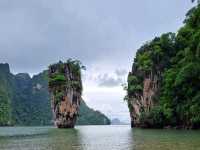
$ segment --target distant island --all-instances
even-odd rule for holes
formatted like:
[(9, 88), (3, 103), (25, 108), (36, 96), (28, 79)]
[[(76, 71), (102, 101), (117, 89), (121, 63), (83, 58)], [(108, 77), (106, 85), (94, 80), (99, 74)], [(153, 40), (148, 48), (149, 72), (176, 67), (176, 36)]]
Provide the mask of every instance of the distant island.
[(119, 120), (121, 119), (115, 118), (113, 119), (111, 119), (111, 125), (128, 125), (128, 123), (126, 123)]
[[(49, 125), (53, 125), (53, 118), (51, 110), (50, 96), (48, 90), (48, 71), (44, 71), (36, 75), (31, 78), (28, 73), (20, 73), (15, 75), (10, 72), (9, 64), (5, 63), (0, 65), (0, 109), (0, 126), (14, 125), (21, 126), (34, 126)], [(82, 100), (80, 104), (80, 113), (76, 123), (79, 125), (106, 125), (110, 124), (110, 120), (103, 114), (88, 107), (84, 101)]]

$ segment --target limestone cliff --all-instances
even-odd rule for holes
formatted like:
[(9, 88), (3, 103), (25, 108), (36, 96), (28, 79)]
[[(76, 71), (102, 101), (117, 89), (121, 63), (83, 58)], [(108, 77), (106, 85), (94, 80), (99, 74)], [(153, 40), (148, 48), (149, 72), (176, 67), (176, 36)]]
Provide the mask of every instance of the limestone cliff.
[[(136, 126), (141, 126), (140, 118), (142, 114), (142, 113), (146, 113), (150, 112), (151, 108), (153, 107), (156, 102), (156, 98), (159, 93), (159, 84), (158, 77), (159, 76), (150, 74), (146, 76), (142, 79), (141, 84), (142, 89), (139, 90), (132, 95), (131, 93), (130, 95), (128, 103), (130, 111), (131, 122), (131, 126), (133, 127)], [(129, 79), (132, 77), (136, 77), (137, 71), (138, 70), (133, 70), (133, 71), (129, 73)]]
[(81, 73), (81, 69), (80, 62), (76, 61), (69, 60), (65, 63), (61, 62), (49, 66), (49, 89), (51, 96), (51, 104), (54, 117), (54, 121), (55, 125), (59, 128), (73, 128), (76, 122), (76, 121), (81, 100), (82, 88)]
[(162, 121), (158, 122), (156, 117), (159, 116), (158, 118), (162, 118), (162, 112), (160, 112), (160, 106), (158, 110), (154, 110), (160, 105), (161, 101), (160, 102), (161, 85), (163, 80), (163, 76), (165, 71), (171, 64), (171, 57), (175, 54), (174, 45), (174, 41), (175, 41), (173, 33), (168, 33), (161, 36), (162, 37), (158, 37), (142, 46), (137, 52), (134, 61), (131, 72), (129, 73), (128, 78), (127, 94), (126, 99), (128, 103), (130, 114), (132, 127), (136, 126), (137, 127), (143, 127), (141, 126), (148, 127), (161, 127), (163, 122)]

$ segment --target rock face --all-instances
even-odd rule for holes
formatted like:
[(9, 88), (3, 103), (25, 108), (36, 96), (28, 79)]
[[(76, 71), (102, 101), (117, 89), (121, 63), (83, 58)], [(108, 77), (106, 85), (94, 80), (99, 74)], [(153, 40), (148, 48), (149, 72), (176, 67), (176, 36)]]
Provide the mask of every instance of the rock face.
[(74, 61), (68, 60), (66, 63), (60, 62), (56, 64), (49, 66), (49, 89), (51, 96), (51, 104), (54, 117), (54, 121), (55, 125), (59, 128), (73, 128), (76, 122), (76, 121), (81, 100), (82, 87), (81, 76), (81, 67), (79, 62), (78, 61)]
[[(131, 126), (133, 127), (137, 127), (141, 126), (140, 119), (141, 114), (142, 112), (147, 113), (149, 112), (156, 102), (155, 99), (157, 96), (159, 92), (159, 84), (157, 75), (153, 75), (151, 74), (147, 76), (146, 76), (141, 83), (142, 83), (141, 88), (142, 86), (142, 90), (135, 93), (135, 95), (130, 96), (129, 103), (130, 114), (131, 120)], [(134, 72), (129, 73), (129, 77), (132, 76), (136, 76), (133, 74), (137, 74), (137, 71), (135, 70), (132, 71)]]
[(141, 46), (136, 53), (132, 67), (132, 69), (128, 76), (128, 80), (127, 95), (125, 99), (127, 100), (130, 113), (132, 127), (136, 126), (137, 127), (158, 128), (162, 127), (165, 123), (167, 116), (164, 116), (163, 107), (161, 104), (162, 97), (161, 99), (163, 84), (164, 84), (163, 79), (165, 71), (171, 66), (172, 61), (171, 59), (176, 55), (175, 44), (175, 33), (166, 33), (160, 36), (162, 37), (157, 37)]

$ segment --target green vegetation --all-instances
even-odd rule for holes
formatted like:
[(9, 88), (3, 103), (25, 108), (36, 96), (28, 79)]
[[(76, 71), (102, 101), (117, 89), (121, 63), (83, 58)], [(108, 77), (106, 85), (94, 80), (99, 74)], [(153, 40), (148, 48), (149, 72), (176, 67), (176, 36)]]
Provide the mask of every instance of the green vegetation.
[[(22, 73), (15, 75), (11, 74), (9, 70), (9, 64), (0, 64), (0, 122), (0, 126), (9, 125), (35, 126), (42, 125), (53, 125), (52, 118), (52, 113), (51, 109), (50, 96), (48, 90), (48, 71), (43, 71), (43, 72), (33, 76), (31, 79), (27, 73)], [(78, 120), (78, 124), (106, 124), (109, 122), (104, 122), (103, 119), (110, 120), (106, 116), (91, 109), (90, 109), (83, 101), (80, 106), (80, 110), (81, 114)], [(57, 96), (60, 96), (59, 92)], [(72, 83), (75, 84), (77, 83)]]
[(49, 86), (51, 87), (60, 85), (64, 85), (66, 82), (65, 76), (61, 74), (56, 74), (50, 78), (49, 82)]
[[(8, 64), (0, 64), (0, 126), (9, 125), (11, 124), (11, 96), (12, 98), (11, 92), (12, 86), (11, 81), (12, 83), (12, 78), (9, 73), (9, 68)], [(11, 77), (7, 80), (7, 76)]]
[(10, 117), (10, 100), (7, 94), (7, 92), (0, 91), (0, 124), (1, 126), (5, 125), (9, 125)]
[(18, 74), (14, 76), (14, 81), (15, 87), (13, 90), (13, 94), (14, 96), (12, 100), (12, 117), (14, 125), (25, 125), (29, 126), (34, 125), (46, 125), (51, 124), (51, 120), (52, 116), (50, 106), (49, 98), (49, 94), (47, 90), (48, 85), (48, 81), (47, 76), (48, 73), (49, 72), (45, 71), (41, 73), (30, 78), (28, 74)]
[(142, 127), (147, 128), (147, 127), (154, 128), (162, 128), (164, 126), (163, 113), (162, 109), (158, 106), (157, 106), (153, 108), (152, 108), (150, 112), (142, 112), (141, 116), (140, 117), (140, 122), (141, 120)]
[(184, 20), (185, 25), (179, 30), (177, 34), (171, 33), (164, 34), (156, 38), (142, 46), (138, 51), (134, 60), (133, 69), (134, 73), (130, 73), (128, 77), (128, 89), (127, 87), (128, 98), (125, 99), (132, 100), (138, 96), (142, 90), (143, 82), (144, 78), (148, 76), (157, 76), (159, 83), (159, 91), (157, 97), (158, 102), (155, 107), (148, 112), (143, 112), (140, 119), (143, 124), (149, 127), (179, 126), (184, 127), (196, 128), (200, 128), (200, 59), (200, 6), (196, 6), (187, 13), (185, 21)]
[(68, 59), (66, 62), (71, 70), (72, 70), (72, 73), (76, 75), (74, 76), (81, 76), (81, 70), (86, 70), (86, 67), (82, 65), (82, 63), (78, 60), (76, 60)]
[(110, 121), (105, 115), (98, 111), (96, 111), (88, 107), (84, 101), (82, 99), (80, 106), (79, 114), (80, 114), (77, 120), (77, 124), (82, 125), (106, 125), (110, 124)]
[[(85, 66), (82, 65), (80, 61), (76, 60), (68, 59), (64, 64), (61, 60), (59, 63), (53, 64), (49, 66), (50, 73), (49, 78), (49, 88), (61, 87), (65, 88), (66, 85), (69, 88), (73, 88), (80, 92), (82, 92), (82, 86), (81, 82), (78, 82), (82, 79), (80, 79), (81, 75), (81, 69), (85, 70)], [(73, 78), (72, 76), (66, 77), (65, 75), (69, 72), (70, 72), (73, 74)], [(60, 68), (57, 70), (56, 72), (56, 68)]]
[(137, 76), (129, 74), (128, 79), (128, 90), (127, 88), (128, 92), (128, 95), (137, 96), (135, 95), (131, 95), (134, 94), (142, 92), (143, 89), (142, 80), (137, 77)]
[(139, 69), (147, 71), (151, 71), (150, 70), (153, 64), (151, 59), (150, 58), (150, 54), (148, 51), (141, 54), (138, 54), (138, 59), (137, 63), (139, 64), (137, 64), (139, 67)]

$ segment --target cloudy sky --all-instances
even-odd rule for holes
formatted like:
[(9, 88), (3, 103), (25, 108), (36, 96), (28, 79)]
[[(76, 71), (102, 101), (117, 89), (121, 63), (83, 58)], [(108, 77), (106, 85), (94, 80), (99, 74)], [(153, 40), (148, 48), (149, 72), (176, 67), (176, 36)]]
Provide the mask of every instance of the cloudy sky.
[(47, 68), (48, 65), (59, 60), (65, 60), (70, 57), (81, 60), (88, 69), (83, 73), (84, 91), (83, 96), (88, 105), (103, 112), (111, 118), (117, 117), (124, 121), (129, 121), (129, 116), (127, 107), (123, 100), (125, 93), (120, 85), (125, 82), (127, 74), (130, 69), (136, 50), (145, 42), (162, 33), (171, 31), (175, 33), (181, 25), (187, 10), (192, 7), (190, 0), (56, 0), (0, 0), (0, 62), (9, 62), (12, 73), (27, 72), (33, 75)]

